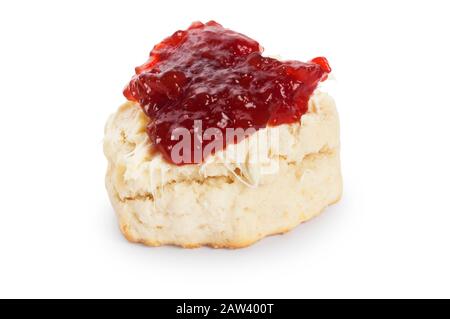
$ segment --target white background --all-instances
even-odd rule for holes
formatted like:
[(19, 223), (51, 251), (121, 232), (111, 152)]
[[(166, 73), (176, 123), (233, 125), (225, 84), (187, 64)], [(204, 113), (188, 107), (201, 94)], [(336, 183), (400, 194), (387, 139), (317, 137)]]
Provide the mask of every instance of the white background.
[[(147, 297), (152, 298), (245, 297), (450, 297), (450, 170), (449, 135), (450, 8), (447, 1), (242, 1), (1, 1), (0, 9), (0, 297)], [(187, 28), (192, 21), (215, 19), (225, 26), (255, 38), (265, 47), (267, 55), (278, 54), (284, 58), (306, 60), (319, 55), (328, 56), (336, 79), (334, 92), (341, 118), (343, 171), (345, 191), (342, 201), (314, 220), (303, 225), (286, 235), (268, 238), (247, 249), (235, 250), (152, 248), (128, 243), (121, 235), (104, 187), (105, 160), (102, 151), (103, 126), (107, 118), (124, 100), (122, 89), (133, 73), (133, 68), (145, 61), (152, 46), (178, 29)]]

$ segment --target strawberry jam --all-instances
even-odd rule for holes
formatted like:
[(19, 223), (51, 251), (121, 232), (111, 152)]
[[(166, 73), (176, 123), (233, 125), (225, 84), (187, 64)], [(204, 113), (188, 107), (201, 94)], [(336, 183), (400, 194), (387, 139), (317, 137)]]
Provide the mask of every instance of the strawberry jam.
[[(206, 146), (214, 140), (202, 139), (195, 126), (201, 123), (201, 129), (205, 131), (210, 128), (226, 136), (226, 130), (230, 128), (257, 129), (288, 123), (298, 122), (308, 108), (308, 100), (320, 81), (325, 80), (331, 70), (326, 59), (322, 57), (316, 58), (307, 63), (295, 61), (282, 61), (262, 56), (262, 48), (259, 43), (241, 34), (224, 28), (213, 20), (205, 24), (198, 22), (193, 24), (185, 31), (178, 31), (154, 47), (147, 62), (136, 69), (136, 73), (124, 91), (125, 98), (138, 102), (150, 120), (147, 130), (150, 140), (169, 162), (176, 164), (200, 163), (217, 149), (201, 153), (200, 157), (194, 158), (195, 149), (205, 150)], [(189, 145), (191, 154), (175, 161), (171, 150), (181, 141), (174, 137), (174, 131), (179, 128), (183, 128), (192, 134)], [(224, 140), (220, 148), (226, 147), (227, 143), (236, 143), (240, 139)]]

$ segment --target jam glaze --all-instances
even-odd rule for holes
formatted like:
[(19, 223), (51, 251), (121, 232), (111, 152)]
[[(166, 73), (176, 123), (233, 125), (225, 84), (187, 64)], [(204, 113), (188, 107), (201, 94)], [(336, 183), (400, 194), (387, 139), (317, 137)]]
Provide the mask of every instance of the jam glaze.
[[(150, 140), (168, 161), (176, 165), (201, 163), (218, 149), (199, 153), (201, 157), (195, 156), (195, 148), (205, 151), (213, 140), (202, 139), (197, 132), (195, 126), (201, 121), (202, 130), (215, 129), (225, 137), (227, 128), (257, 129), (284, 124), (298, 122), (308, 110), (308, 101), (320, 81), (324, 81), (331, 70), (326, 59), (322, 57), (315, 58), (307, 63), (295, 61), (282, 61), (262, 56), (262, 48), (259, 43), (241, 34), (224, 28), (213, 20), (205, 24), (197, 22), (184, 31), (178, 31), (154, 47), (147, 62), (136, 68), (136, 73), (124, 90), (124, 94), (127, 99), (138, 103), (150, 120), (147, 130)], [(191, 134), (191, 153), (180, 161), (175, 161), (171, 153), (178, 140), (174, 138), (173, 132), (178, 128), (186, 128)], [(240, 142), (240, 138), (224, 139), (219, 143), (222, 150), (227, 144)]]

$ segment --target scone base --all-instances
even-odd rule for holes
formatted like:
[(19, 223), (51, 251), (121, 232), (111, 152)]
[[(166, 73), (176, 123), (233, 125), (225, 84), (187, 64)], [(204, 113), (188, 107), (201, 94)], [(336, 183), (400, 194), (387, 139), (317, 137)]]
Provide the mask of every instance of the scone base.
[[(189, 248), (208, 246), (215, 248), (241, 248), (246, 247), (267, 236), (286, 233), (301, 223), (306, 221), (321, 213), (326, 207), (339, 201), (342, 193), (342, 181), (340, 171), (339, 155), (337, 151), (326, 151), (315, 154), (310, 154), (299, 163), (280, 162), (280, 172), (271, 183), (253, 188), (248, 187), (237, 180), (231, 181), (219, 181), (214, 178), (210, 181), (199, 183), (184, 182), (165, 186), (160, 198), (150, 196), (141, 196), (120, 200), (107, 177), (106, 183), (113, 205), (118, 217), (121, 231), (130, 242), (142, 243), (149, 246), (174, 245)], [(204, 202), (217, 203), (217, 207), (205, 208)], [(217, 195), (225, 197), (219, 204), (215, 199)]]
[[(237, 248), (248, 246), (266, 236), (283, 233), (319, 214), (323, 209), (339, 200), (342, 193), (340, 162), (339, 120), (333, 99), (327, 94), (316, 92), (310, 99), (307, 113), (302, 116), (301, 123), (277, 126), (279, 133), (279, 147), (270, 147), (270, 161), (278, 164), (278, 170), (269, 174), (261, 175), (248, 163), (233, 165), (223, 163), (214, 158), (211, 163), (176, 166), (165, 161), (159, 152), (153, 151), (146, 132), (148, 119), (137, 104), (127, 102), (108, 121), (105, 131), (104, 151), (108, 161), (106, 184), (110, 198), (118, 217), (121, 230), (128, 240), (152, 246), (175, 245), (190, 248), (202, 246)], [(253, 182), (247, 184), (238, 176), (243, 173)], [(248, 138), (257, 140), (261, 130)], [(256, 154), (248, 148), (247, 156)]]

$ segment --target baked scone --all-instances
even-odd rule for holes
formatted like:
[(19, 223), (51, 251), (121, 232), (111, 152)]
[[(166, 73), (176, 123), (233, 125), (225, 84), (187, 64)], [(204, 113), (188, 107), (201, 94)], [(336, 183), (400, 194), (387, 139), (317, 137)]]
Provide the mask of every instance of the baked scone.
[[(110, 198), (118, 217), (121, 230), (128, 240), (154, 246), (169, 244), (192, 248), (205, 245), (213, 247), (236, 248), (247, 246), (268, 235), (283, 233), (318, 214), (327, 206), (338, 201), (342, 193), (342, 183), (339, 154), (339, 120), (333, 99), (328, 95), (314, 88), (305, 104), (305, 108), (295, 120), (284, 121), (279, 116), (276, 124), (267, 119), (265, 127), (259, 126), (255, 132), (232, 143), (225, 143), (223, 149), (207, 154), (196, 163), (181, 163), (168, 159), (167, 152), (161, 151), (161, 136), (155, 133), (155, 125), (165, 125), (159, 119), (173, 113), (152, 113), (147, 109), (152, 106), (143, 99), (132, 99), (121, 106), (117, 112), (110, 117), (105, 128), (104, 152), (108, 160), (106, 185)], [(221, 26), (211, 22), (204, 25), (195, 24), (193, 28), (204, 28)], [(151, 68), (147, 62), (143, 68)], [(169, 100), (175, 101), (172, 95)], [(125, 95), (130, 96), (129, 90)]]

